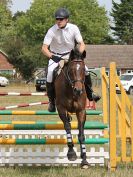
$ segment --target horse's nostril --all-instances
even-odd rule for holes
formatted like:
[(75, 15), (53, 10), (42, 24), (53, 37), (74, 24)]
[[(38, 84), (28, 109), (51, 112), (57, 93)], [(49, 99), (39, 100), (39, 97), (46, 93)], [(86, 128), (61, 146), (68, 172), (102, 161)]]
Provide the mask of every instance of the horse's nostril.
[(75, 88), (74, 89), (74, 94), (80, 96), (83, 92), (81, 89)]
[(74, 92), (78, 91), (76, 90), (78, 89), (74, 88)]

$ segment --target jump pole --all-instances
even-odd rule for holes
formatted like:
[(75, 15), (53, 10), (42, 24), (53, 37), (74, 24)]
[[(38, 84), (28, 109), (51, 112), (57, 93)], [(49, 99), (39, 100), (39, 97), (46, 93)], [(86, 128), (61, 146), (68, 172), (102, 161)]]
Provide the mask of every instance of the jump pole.
[[(3, 107), (0, 107), (0, 110), (5, 110), (17, 108), (26, 107), (34, 106), (47, 104), (50, 102), (48, 102), (44, 101), (46, 102), (42, 102), (28, 103), (30, 104), (24, 103), (16, 105), (12, 105)], [(87, 109), (95, 110), (96, 108), (95, 102), (93, 102), (93, 105), (90, 105), (89, 101), (88, 104), (86, 106)]]
[[(44, 110), (32, 111), (26, 110), (28, 111), (19, 110), (21, 111), (13, 110), (15, 111), (5, 110), (0, 110), (0, 115), (58, 115), (58, 113), (56, 112), (51, 112)], [(86, 115), (102, 115), (102, 111), (96, 110), (87, 110), (86, 113)]]
[[(52, 122), (36, 121), (0, 121), (0, 130), (43, 130), (45, 129), (50, 130), (54, 129), (55, 130), (64, 130), (64, 126), (62, 122), (60, 121)], [(84, 129), (94, 129), (92, 130), (98, 129), (102, 130), (108, 128), (108, 125), (106, 125), (101, 122), (95, 122), (87, 121), (86, 123), (85, 121)], [(78, 129), (78, 122), (74, 121), (72, 122), (71, 123), (71, 128), (74, 129)]]
[(50, 102), (45, 102), (47, 101), (43, 102), (39, 102), (31, 103), (28, 104), (26, 103), (15, 105), (3, 107), (0, 107), (0, 110), (5, 110), (17, 108), (23, 107), (27, 107), (41, 105), (47, 104)]
[[(56, 138), (52, 139), (43, 138), (39, 139), (38, 138), (36, 139), (17, 139), (13, 138), (11, 139), (1, 138), (0, 140), (0, 144), (26, 144), (24, 145), (28, 144), (32, 145), (33, 144), (67, 144), (67, 140), (66, 138), (58, 139), (54, 139)], [(88, 138), (87, 140), (86, 138), (84, 143), (87, 144), (104, 144), (109, 142), (109, 139), (107, 138)], [(80, 144), (77, 138), (73, 138), (73, 143), (76, 144)]]
[(36, 92), (30, 93), (32, 92), (26, 92), (22, 93), (16, 92), (0, 92), (0, 96), (46, 96), (47, 94), (46, 92), (42, 92), (40, 93)]

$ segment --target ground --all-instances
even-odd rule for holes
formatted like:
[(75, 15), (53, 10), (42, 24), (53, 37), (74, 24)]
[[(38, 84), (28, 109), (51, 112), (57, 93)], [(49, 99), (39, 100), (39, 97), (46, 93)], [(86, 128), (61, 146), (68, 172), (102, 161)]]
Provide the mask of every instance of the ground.
[[(13, 176), (18, 177), (22, 177), (20, 176), (27, 177), (31, 177), (29, 176), (36, 177), (86, 177), (116, 177), (114, 176), (121, 177), (132, 177), (133, 173), (133, 164), (128, 165), (124, 164), (120, 164), (114, 173), (107, 170), (107, 167), (91, 167), (87, 170), (83, 170), (78, 167), (7, 167), (0, 167), (0, 177), (5, 177), (3, 176), (9, 177)], [(19, 104), (22, 103), (26, 103), (41, 102), (46, 100), (46, 97), (38, 96), (39, 97), (31, 96), (24, 97), (20, 96), (18, 97), (16, 96), (4, 96), (0, 98), (0, 107)], [(0, 92), (9, 92), (13, 91), (20, 92), (35, 92), (35, 88), (33, 84), (27, 85), (17, 85), (11, 84), (8, 86), (3, 88), (3, 87), (0, 88)], [(44, 120), (44, 117), (42, 116), (4, 116), (4, 119), (1, 115), (1, 119), (8, 120)], [(47, 106), (42, 105), (40, 106), (35, 106), (28, 108), (23, 108), (23, 110), (28, 110), (28, 109), (32, 110), (36, 110), (47, 109)], [(102, 109), (102, 98), (97, 104), (97, 109)], [(55, 117), (47, 117), (48, 120), (59, 120), (58, 116), (53, 116)], [(88, 117), (87, 120), (99, 120), (99, 117)], [(101, 87), (97, 87), (94, 89), (99, 92), (100, 88)], [(133, 104), (133, 96), (129, 96), (132, 102)], [(101, 122), (101, 117), (100, 120)]]

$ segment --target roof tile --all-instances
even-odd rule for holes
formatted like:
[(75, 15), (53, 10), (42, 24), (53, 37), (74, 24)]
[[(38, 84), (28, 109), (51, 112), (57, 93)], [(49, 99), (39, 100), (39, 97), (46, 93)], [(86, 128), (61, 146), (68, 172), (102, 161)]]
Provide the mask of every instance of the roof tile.
[(88, 67), (91, 68), (104, 67), (109, 68), (110, 61), (111, 62), (116, 62), (117, 68), (129, 69), (133, 68), (133, 45), (87, 45), (86, 48), (87, 54), (86, 61), (85, 61)]

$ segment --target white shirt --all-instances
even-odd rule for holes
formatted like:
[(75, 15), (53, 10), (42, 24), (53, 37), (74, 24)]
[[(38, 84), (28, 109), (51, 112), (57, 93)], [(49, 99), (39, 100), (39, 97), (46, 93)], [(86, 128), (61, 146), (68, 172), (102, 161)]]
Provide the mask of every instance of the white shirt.
[(49, 46), (50, 46), (50, 50), (56, 53), (58, 53), (62, 54), (68, 52), (69, 52), (73, 49), (74, 49), (75, 44), (75, 40), (79, 43), (83, 41), (82, 37), (80, 33), (79, 29), (76, 25), (69, 23), (67, 23), (66, 27), (62, 29), (59, 28), (57, 24), (56, 24), (49, 29), (44, 39), (43, 45), (44, 44), (45, 44)]

